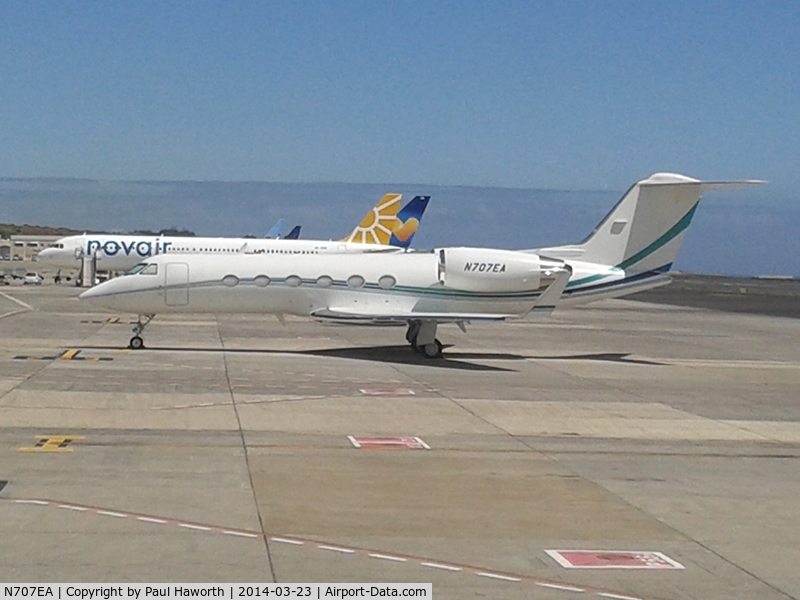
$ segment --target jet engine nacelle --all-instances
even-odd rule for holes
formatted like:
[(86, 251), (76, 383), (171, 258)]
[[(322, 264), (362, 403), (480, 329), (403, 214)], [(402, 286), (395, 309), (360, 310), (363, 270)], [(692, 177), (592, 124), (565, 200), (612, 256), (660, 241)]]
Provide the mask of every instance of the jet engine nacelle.
[(535, 290), (539, 288), (542, 269), (541, 261), (538, 255), (505, 250), (478, 248), (449, 248), (439, 250), (439, 282), (447, 288), (473, 292), (513, 292)]

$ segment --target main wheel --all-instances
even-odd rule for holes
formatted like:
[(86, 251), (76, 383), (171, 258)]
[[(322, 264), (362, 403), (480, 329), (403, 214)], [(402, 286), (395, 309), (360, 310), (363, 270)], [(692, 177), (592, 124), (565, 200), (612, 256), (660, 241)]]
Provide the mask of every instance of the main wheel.
[(440, 358), (442, 355), (443, 345), (437, 338), (433, 343), (427, 344), (420, 346), (415, 347), (427, 358), (433, 359), (434, 358)]
[(130, 339), (129, 344), (130, 349), (136, 350), (144, 348), (144, 342), (142, 337), (136, 335)]

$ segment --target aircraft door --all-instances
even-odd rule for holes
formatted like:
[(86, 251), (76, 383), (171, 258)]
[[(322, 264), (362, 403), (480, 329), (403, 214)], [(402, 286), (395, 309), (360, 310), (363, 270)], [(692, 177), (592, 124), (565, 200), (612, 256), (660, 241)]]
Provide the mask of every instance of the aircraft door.
[(189, 293), (188, 264), (184, 263), (166, 263), (165, 286), (165, 303), (169, 306), (179, 306), (188, 305), (189, 301)]

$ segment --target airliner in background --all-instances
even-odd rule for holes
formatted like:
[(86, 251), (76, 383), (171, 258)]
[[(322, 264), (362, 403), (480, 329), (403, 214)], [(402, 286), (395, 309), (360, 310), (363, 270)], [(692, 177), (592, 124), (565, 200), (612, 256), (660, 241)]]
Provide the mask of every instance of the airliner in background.
[(299, 225), (294, 226), (292, 230), (288, 234), (284, 236), (282, 232), (285, 224), (285, 219), (279, 219), (267, 233), (264, 237), (267, 239), (299, 239), (299, 235), (302, 227)]
[(409, 247), (431, 196), (417, 196), (400, 210), (401, 194), (391, 193), (385, 195), (366, 215), (349, 236), (340, 241), (307, 240), (299, 239), (300, 226), (296, 226), (286, 237), (275, 239), (213, 237), (147, 236), (108, 234), (86, 234), (62, 238), (38, 254), (39, 262), (59, 268), (80, 268), (84, 256), (96, 256), (98, 270), (113, 271), (126, 271), (145, 259), (159, 255), (193, 254), (206, 255), (228, 255), (245, 252), (257, 254), (309, 254), (383, 252), (400, 251)]
[(556, 306), (616, 297), (670, 283), (669, 271), (704, 191), (762, 183), (758, 181), (706, 182), (673, 173), (658, 173), (634, 184), (588, 237), (580, 244), (518, 251), (487, 248), (443, 248), (428, 252), (305, 256), (290, 254), (266, 257), (251, 252), (214, 256), (164, 254), (142, 261), (128, 275), (105, 282), (81, 294), (81, 298), (118, 311), (132, 312), (140, 315), (129, 347), (140, 348), (145, 344), (140, 334), (155, 315), (165, 313), (263, 313), (299, 315), (323, 320), (356, 323), (401, 323), (407, 325), (406, 338), (413, 348), (431, 359), (442, 355), (442, 343), (435, 337), (439, 323), (456, 323), (463, 330), (469, 321), (498, 321), (536, 314), (550, 314)]

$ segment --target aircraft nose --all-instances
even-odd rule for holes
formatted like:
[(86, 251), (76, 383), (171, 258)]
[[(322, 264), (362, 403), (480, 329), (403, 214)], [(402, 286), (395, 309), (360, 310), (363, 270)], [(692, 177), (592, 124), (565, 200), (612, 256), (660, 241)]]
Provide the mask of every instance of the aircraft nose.
[(107, 295), (103, 291), (98, 289), (102, 286), (96, 286), (86, 290), (79, 295), (79, 300), (92, 300)]
[(111, 299), (118, 290), (115, 280), (111, 280), (97, 285), (86, 290), (79, 295), (79, 299), (84, 300), (88, 300)]

